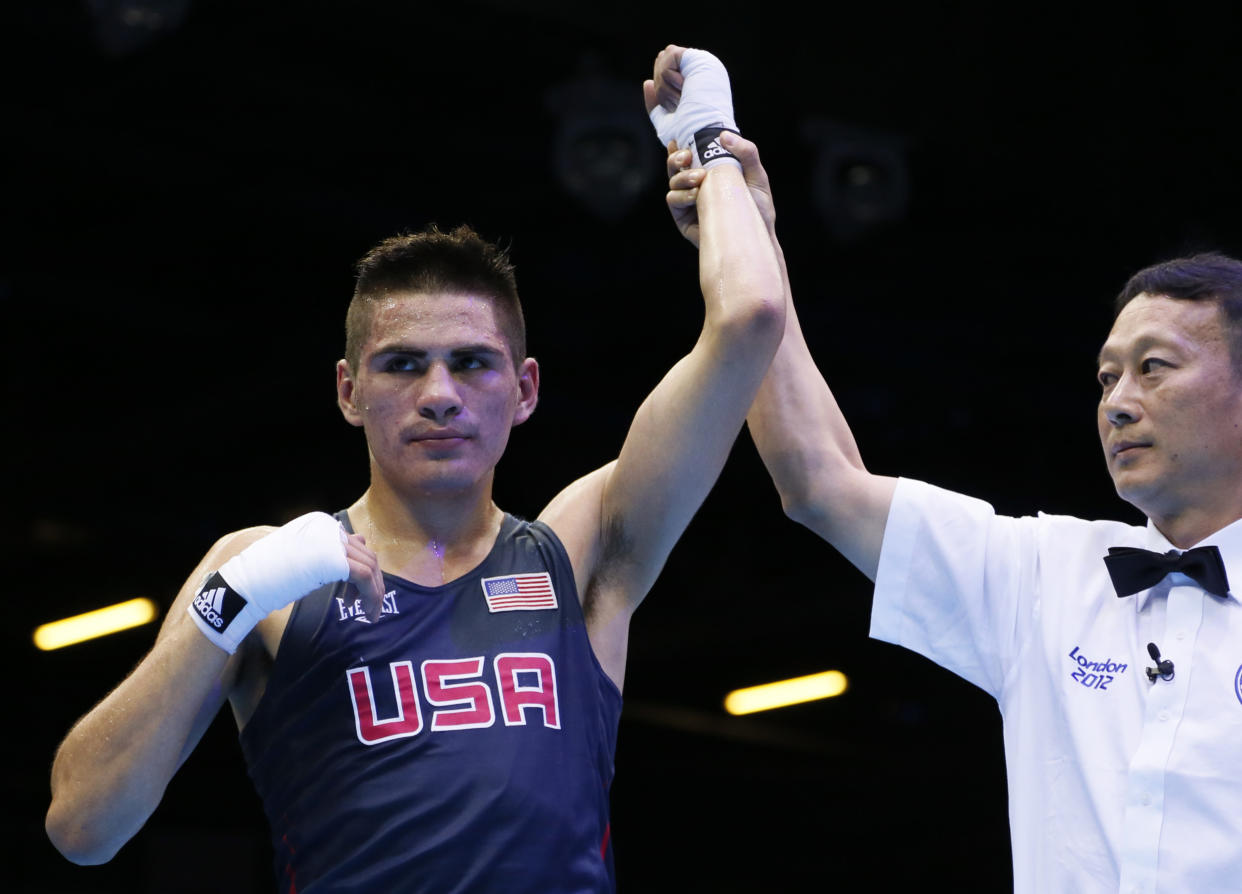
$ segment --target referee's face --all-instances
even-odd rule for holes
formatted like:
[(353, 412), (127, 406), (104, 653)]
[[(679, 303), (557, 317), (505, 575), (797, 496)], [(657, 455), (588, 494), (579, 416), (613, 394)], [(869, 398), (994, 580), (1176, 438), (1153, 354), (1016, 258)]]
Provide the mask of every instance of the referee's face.
[(1124, 307), (1100, 353), (1098, 373), (1102, 394), (1098, 412), (1098, 426), (1107, 464), (1119, 495), (1143, 511), (1167, 535), (1173, 529), (1201, 532), (1197, 540), (1242, 516), (1242, 386), (1232, 360), (1226, 326), (1217, 301), (1180, 300), (1143, 293)]
[(537, 401), (538, 367), (529, 357), (515, 365), (490, 300), (467, 294), (407, 293), (382, 300), (374, 310), (369, 334), (363, 345), (357, 371), (350, 370), (347, 361), (338, 363), (338, 399), (348, 421), (364, 428), (371, 455), (373, 481), (377, 474), (396, 490), (411, 494), (450, 494), (490, 484), (492, 472), (504, 450), (512, 427), (528, 418)]

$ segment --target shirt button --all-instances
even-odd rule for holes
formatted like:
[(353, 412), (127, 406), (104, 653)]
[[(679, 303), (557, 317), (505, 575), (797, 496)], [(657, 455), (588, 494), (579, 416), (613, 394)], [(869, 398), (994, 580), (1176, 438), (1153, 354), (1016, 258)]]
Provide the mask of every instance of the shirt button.
[(1168, 711), (1162, 710), (1158, 715), (1159, 721), (1164, 722), (1168, 721), (1169, 717)]
[(1175, 638), (1180, 641), (1185, 639), (1185, 635), (1186, 635), (1184, 631), (1177, 631)]
[(1140, 798), (1140, 803), (1144, 806), (1149, 806), (1151, 802), (1151, 797), (1149, 793), (1144, 793)]

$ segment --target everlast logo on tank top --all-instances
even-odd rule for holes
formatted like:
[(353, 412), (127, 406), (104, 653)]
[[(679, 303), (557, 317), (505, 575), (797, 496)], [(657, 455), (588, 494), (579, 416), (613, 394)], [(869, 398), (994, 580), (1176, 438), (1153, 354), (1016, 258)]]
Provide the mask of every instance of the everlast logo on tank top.
[[(372, 623), (366, 616), (364, 607), (360, 598), (347, 602), (344, 598), (334, 597), (339, 612), (338, 621), (352, 620), (364, 623)], [(396, 590), (389, 590), (383, 597), (381, 616), (399, 614), (396, 601)]]

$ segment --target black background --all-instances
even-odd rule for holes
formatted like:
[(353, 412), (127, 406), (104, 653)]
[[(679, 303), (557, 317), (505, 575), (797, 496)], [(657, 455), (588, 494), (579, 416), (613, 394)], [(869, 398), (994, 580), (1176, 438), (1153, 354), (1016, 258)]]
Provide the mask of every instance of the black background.
[[(350, 504), (366, 485), (365, 445), (336, 411), (332, 383), (354, 260), (373, 242), (399, 229), (464, 221), (511, 245), (544, 390), (538, 414), (515, 434), (498, 473), (497, 502), (531, 517), (567, 482), (614, 457), (641, 397), (693, 342), (702, 318), (694, 256), (663, 210), (662, 154), (644, 119), (639, 85), (668, 41), (711, 48), (731, 67), (738, 125), (759, 143), (777, 193), (778, 223), (805, 329), (873, 471), (926, 479), (991, 500), (1000, 510), (1137, 518), (1111, 491), (1094, 432), (1094, 356), (1109, 326), (1111, 297), (1137, 267), (1195, 248), (1240, 251), (1236, 24), (1208, 8), (1165, 12), (971, 4), (821, 8), (813, 15), (778, 4), (379, 3), (198, 2), (139, 47), (122, 45), (143, 27), (101, 26), (125, 4), (20, 4), (7, 12), (1, 299), (7, 335), (6, 396), (9, 752), (3, 793), (16, 820), (4, 889), (29, 892), (270, 890), (266, 830), (225, 715), (179, 773), (147, 827), (105, 868), (71, 867), (42, 835), (50, 759), (64, 731), (135, 664), (153, 641), (153, 626), (50, 654), (35, 651), (29, 633), (37, 623), (142, 594), (167, 604), (207, 546), (226, 530)], [(954, 890), (1004, 891), (1011, 883), (1000, 717), (990, 697), (918, 657), (867, 638), (870, 584), (822, 542), (786, 520), (746, 434), (634, 622), (612, 805), (619, 880), (626, 891), (904, 890), (935, 883)], [(723, 714), (720, 698), (733, 687), (831, 668), (849, 674), (844, 697), (738, 721)], [(593, 181), (585, 201), (557, 173), (578, 164)], [(879, 222), (859, 221), (877, 194)], [(618, 90), (615, 123), (599, 123)]]

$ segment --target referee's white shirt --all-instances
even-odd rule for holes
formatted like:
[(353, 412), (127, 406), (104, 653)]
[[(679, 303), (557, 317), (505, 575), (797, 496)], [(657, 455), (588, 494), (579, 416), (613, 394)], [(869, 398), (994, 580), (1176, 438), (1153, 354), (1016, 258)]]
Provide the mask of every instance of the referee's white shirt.
[[(1217, 598), (1180, 573), (1135, 596), (1117, 598), (1103, 561), (1109, 546), (1134, 546), (1165, 552), (1173, 548), (1155, 528), (1047, 515), (1019, 518), (999, 517), (987, 503), (905, 478), (897, 486), (884, 537), (875, 590), (871, 636), (912, 649), (981, 687), (997, 699), (1003, 719), (1015, 885), (1018, 894), (1113, 892), (1207, 894), (1242, 891), (1242, 605), (1236, 595)], [(1220, 547), (1233, 588), (1242, 593), (1242, 520), (1202, 541)], [(1148, 642), (1174, 663), (1173, 679), (1148, 681)]]

